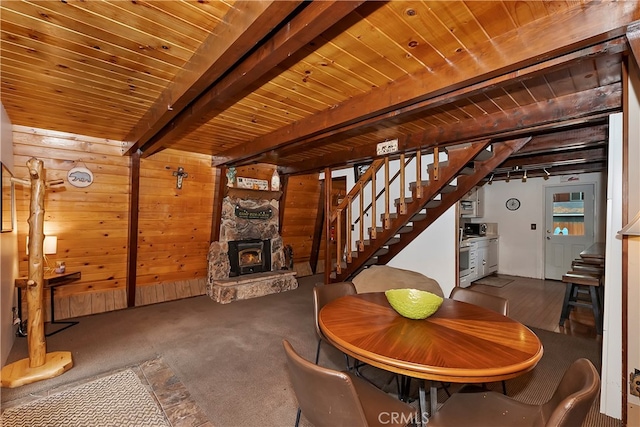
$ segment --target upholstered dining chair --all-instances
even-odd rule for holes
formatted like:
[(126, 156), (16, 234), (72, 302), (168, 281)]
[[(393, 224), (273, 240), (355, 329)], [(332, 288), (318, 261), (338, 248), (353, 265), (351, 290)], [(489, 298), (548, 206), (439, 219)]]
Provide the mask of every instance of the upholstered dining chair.
[(464, 302), (480, 306), (497, 312), (505, 316), (508, 316), (508, 300), (498, 296), (460, 287), (454, 287), (450, 294), (450, 299)]
[(461, 426), (487, 427), (502, 426), (518, 426), (527, 425), (531, 426), (564, 427), (581, 426), (600, 389), (600, 380), (598, 372), (592, 362), (584, 357), (573, 362), (565, 373), (551, 398), (546, 403), (539, 405), (533, 405), (519, 402), (507, 396), (492, 391), (480, 393), (454, 393), (428, 421), (428, 427)]
[[(327, 341), (320, 328), (319, 321), (319, 314), (321, 309), (330, 302), (342, 296), (357, 294), (356, 289), (352, 282), (346, 281), (326, 284), (319, 283), (314, 286), (313, 291), (314, 314), (316, 335), (318, 339), (314, 364), (318, 365), (319, 360), (321, 345), (323, 341)], [(299, 422), (301, 412), (301, 408), (298, 407), (295, 426), (297, 427)], [(347, 370), (351, 370), (349, 358), (345, 353), (345, 358)], [(354, 360), (354, 370), (358, 369), (357, 361)]]
[[(353, 295), (357, 293), (354, 284), (351, 282), (347, 281), (345, 282), (341, 282), (326, 284), (316, 284), (313, 289), (314, 314), (315, 320), (315, 327), (318, 338), (315, 361), (317, 365), (319, 358), (321, 345), (323, 341), (327, 341), (320, 328), (319, 321), (319, 314), (321, 309), (330, 302), (340, 297), (348, 295)], [(345, 355), (347, 359), (347, 366), (349, 362), (347, 356)]]
[[(460, 287), (454, 287), (450, 294), (450, 299), (477, 305), (497, 312), (505, 316), (508, 316), (508, 300), (498, 296)], [(503, 394), (507, 395), (506, 382), (502, 381)]]
[(298, 355), (286, 338), (283, 343), (293, 387), (299, 406), (307, 419), (316, 427), (325, 426), (405, 426), (416, 421), (416, 409), (377, 388), (369, 383), (348, 372), (342, 372), (318, 366)]

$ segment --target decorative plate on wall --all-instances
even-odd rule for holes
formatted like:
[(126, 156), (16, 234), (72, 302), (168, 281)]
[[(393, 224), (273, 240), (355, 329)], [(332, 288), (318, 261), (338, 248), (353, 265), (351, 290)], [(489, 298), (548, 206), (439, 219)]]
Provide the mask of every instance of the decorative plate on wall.
[(93, 180), (93, 174), (88, 168), (84, 167), (74, 167), (68, 171), (67, 175), (67, 179), (69, 183), (73, 186), (81, 188), (87, 187), (92, 184)]

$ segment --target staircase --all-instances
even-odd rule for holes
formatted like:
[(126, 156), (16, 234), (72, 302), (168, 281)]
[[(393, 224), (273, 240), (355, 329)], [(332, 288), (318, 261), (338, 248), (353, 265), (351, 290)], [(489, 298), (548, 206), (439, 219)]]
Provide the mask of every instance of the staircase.
[[(325, 282), (336, 282), (349, 280), (364, 268), (374, 264), (385, 265), (439, 217), (511, 155), (529, 142), (531, 137), (501, 142), (486, 140), (444, 148), (444, 154), (437, 147), (427, 154), (433, 159), (427, 167), (428, 179), (422, 180), (422, 158), (424, 154), (419, 151), (408, 157), (400, 155), (398, 171), (391, 177), (389, 158), (375, 160), (343, 200), (327, 218), (327, 229), (336, 230), (332, 234), (339, 252), (335, 258), (341, 262), (330, 262), (330, 266), (325, 265)], [(415, 167), (415, 180), (407, 185), (405, 175)], [(345, 216), (351, 225), (342, 230)], [(328, 244), (325, 253), (331, 253)], [(392, 211), (390, 198), (394, 199)], [(377, 180), (385, 181), (379, 186)], [(447, 159), (441, 161), (441, 156)]]

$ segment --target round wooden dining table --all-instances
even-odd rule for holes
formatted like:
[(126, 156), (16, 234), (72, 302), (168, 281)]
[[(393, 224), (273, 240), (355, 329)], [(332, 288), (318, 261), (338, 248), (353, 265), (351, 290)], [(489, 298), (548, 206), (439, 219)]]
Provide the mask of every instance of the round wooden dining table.
[[(383, 292), (344, 296), (333, 301), (321, 308), (319, 316), (319, 325), (325, 336), (336, 348), (361, 361), (385, 370), (415, 378), (426, 380), (462, 383), (481, 383), (505, 380), (518, 376), (533, 369), (543, 355), (543, 347), (538, 337), (524, 325), (498, 313), (479, 306), (445, 298), (437, 312), (423, 320), (414, 320), (403, 317), (390, 306)], [(431, 408), (437, 409), (435, 387), (431, 384)], [(421, 407), (425, 410), (424, 383), (421, 380)]]

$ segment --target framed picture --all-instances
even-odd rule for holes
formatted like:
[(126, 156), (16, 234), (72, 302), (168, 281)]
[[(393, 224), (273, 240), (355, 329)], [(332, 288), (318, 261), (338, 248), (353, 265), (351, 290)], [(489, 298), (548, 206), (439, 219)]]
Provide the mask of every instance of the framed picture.
[(355, 164), (354, 167), (354, 172), (355, 180), (357, 183), (361, 177), (368, 169), (370, 167), (371, 163), (363, 163), (359, 164)]

